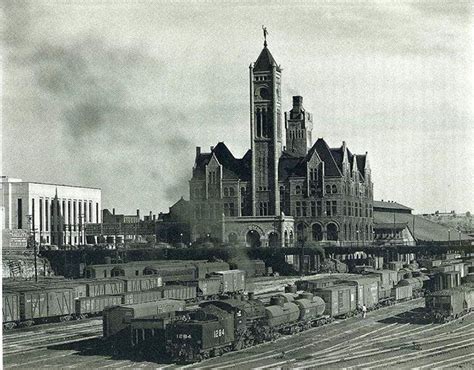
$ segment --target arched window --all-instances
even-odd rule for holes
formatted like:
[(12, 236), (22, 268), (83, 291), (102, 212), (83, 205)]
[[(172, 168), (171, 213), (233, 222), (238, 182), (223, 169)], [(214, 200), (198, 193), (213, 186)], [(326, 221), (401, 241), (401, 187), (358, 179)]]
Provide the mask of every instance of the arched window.
[(285, 247), (289, 247), (289, 240), (288, 233), (285, 229), (284, 236), (284, 243)]
[(327, 226), (327, 240), (336, 241), (338, 240), (338, 229), (337, 225), (333, 223), (329, 223)]
[(337, 186), (336, 185), (332, 185), (332, 193), (336, 194), (337, 192)]
[(289, 238), (290, 247), (291, 246), (293, 246), (294, 240), (294, 236), (293, 231), (290, 231)]
[(268, 137), (268, 112), (265, 110), (267, 109), (262, 109), (262, 136), (264, 137)]
[(319, 241), (323, 240), (323, 232), (322, 227), (320, 224), (316, 223), (312, 225), (312, 237), (313, 241)]
[(224, 195), (225, 197), (229, 196), (229, 190), (226, 186), (224, 189)]
[(260, 109), (257, 109), (256, 112), (256, 135), (257, 137), (261, 137), (262, 136), (262, 132), (261, 128), (262, 124), (262, 118), (261, 114)]
[(325, 190), (326, 188), (326, 193), (329, 194), (331, 193), (331, 186), (330, 185), (326, 185)]
[(299, 195), (300, 193), (301, 195), (301, 186), (297, 185), (295, 188), (295, 194)]
[(235, 195), (235, 191), (234, 188), (229, 188), (229, 196), (234, 196)]

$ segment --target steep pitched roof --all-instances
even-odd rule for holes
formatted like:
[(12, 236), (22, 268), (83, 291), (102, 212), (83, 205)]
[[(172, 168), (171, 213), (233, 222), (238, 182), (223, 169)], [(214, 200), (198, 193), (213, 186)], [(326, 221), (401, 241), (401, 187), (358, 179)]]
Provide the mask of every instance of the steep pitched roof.
[(195, 170), (193, 176), (197, 178), (203, 178), (205, 167), (209, 162), (213, 155), (215, 156), (217, 160), (223, 167), (223, 174), (224, 178), (238, 178), (246, 181), (251, 178), (251, 152), (249, 149), (242, 159), (236, 159), (227, 147), (223, 142), (219, 142), (212, 150), (211, 153), (201, 153), (196, 157), (195, 166)]
[(279, 72), (281, 70), (267, 47), (265, 46), (261, 52), (255, 63), (254, 67), (254, 71), (271, 71), (274, 64), (275, 66), (276, 64), (276, 68)]
[[(342, 176), (342, 173), (337, 164), (332, 154), (330, 149), (324, 139), (319, 138), (315, 143), (311, 149), (310, 152), (314, 149), (324, 163), (325, 176)], [(342, 161), (342, 155), (341, 158)]]
[[(306, 162), (304, 158), (298, 157), (293, 156), (286, 153), (283, 153), (279, 161), (279, 180), (284, 181), (291, 176), (305, 176), (305, 168), (304, 166)], [(304, 171), (302, 174), (302, 170)]]

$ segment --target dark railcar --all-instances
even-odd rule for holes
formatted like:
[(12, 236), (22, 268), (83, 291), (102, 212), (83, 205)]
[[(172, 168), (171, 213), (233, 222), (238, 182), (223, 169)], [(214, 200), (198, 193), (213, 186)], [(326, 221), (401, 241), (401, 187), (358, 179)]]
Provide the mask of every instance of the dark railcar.
[(103, 334), (104, 338), (107, 338), (123, 334), (123, 337), (130, 338), (129, 330), (130, 330), (131, 319), (137, 318), (184, 310), (186, 304), (182, 301), (176, 300), (169, 300), (165, 299), (156, 302), (152, 302), (130, 305), (112, 306), (104, 308), (103, 313)]
[(190, 320), (172, 323), (168, 327), (166, 335), (167, 339), (167, 349), (170, 354), (172, 359), (181, 363), (186, 363), (198, 361), (229, 351), (233, 348), (234, 338), (234, 320), (232, 315), (214, 306), (207, 306), (193, 313)]

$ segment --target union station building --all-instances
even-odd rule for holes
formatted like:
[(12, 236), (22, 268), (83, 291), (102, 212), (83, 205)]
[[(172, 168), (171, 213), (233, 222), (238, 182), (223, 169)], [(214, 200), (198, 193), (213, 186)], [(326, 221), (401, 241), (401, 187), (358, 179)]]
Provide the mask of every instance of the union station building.
[[(283, 247), (292, 246), (301, 241), (309, 242), (332, 241), (338, 243), (357, 241), (368, 241), (373, 239), (373, 186), (367, 153), (361, 155), (352, 153), (344, 142), (336, 148), (330, 148), (324, 139), (320, 138), (312, 143), (313, 115), (304, 108), (302, 96), (294, 96), (291, 109), (284, 113), (281, 100), (281, 80), (282, 70), (273, 57), (265, 41), (263, 49), (255, 62), (250, 65), (250, 121), (251, 139), (250, 148), (242, 158), (235, 158), (224, 143), (220, 142), (208, 152), (203, 152), (197, 147), (190, 188), (190, 219), (191, 239), (216, 238), (228, 243), (255, 247), (264, 246)], [(287, 139), (283, 147), (283, 135)]]

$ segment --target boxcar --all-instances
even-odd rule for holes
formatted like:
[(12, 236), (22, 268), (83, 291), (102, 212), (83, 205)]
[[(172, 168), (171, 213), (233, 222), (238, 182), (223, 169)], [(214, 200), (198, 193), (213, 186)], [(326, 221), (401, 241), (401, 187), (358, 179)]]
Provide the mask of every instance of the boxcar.
[(379, 276), (379, 280), (383, 286), (392, 287), (398, 283), (398, 275), (396, 271), (391, 270), (387, 269), (382, 269), (384, 270), (375, 270), (371, 272), (371, 274)]
[(339, 279), (340, 278), (328, 276), (330, 277), (318, 278), (320, 279), (305, 280), (301, 280), (296, 282), (296, 287), (297, 285), (298, 290), (304, 290), (310, 292), (311, 292), (316, 289), (319, 289), (331, 286), (333, 286)]
[(228, 271), (229, 269), (229, 264), (225, 262), (219, 261), (215, 262), (197, 261), (193, 263), (196, 268), (196, 279), (203, 279), (214, 272), (221, 271)]
[(313, 294), (323, 299), (326, 304), (324, 314), (332, 317), (349, 316), (353, 314), (357, 309), (356, 290), (356, 286), (346, 285), (335, 285), (333, 286), (313, 290)]
[(91, 297), (109, 295), (113, 295), (120, 294), (124, 292), (124, 281), (119, 279), (98, 279), (94, 280), (86, 280), (87, 293), (87, 297)]
[(213, 275), (222, 277), (222, 293), (232, 293), (243, 292), (245, 289), (245, 272), (241, 270), (231, 270), (225, 271), (214, 272)]
[(76, 300), (76, 316), (81, 317), (100, 314), (106, 307), (120, 305), (122, 301), (122, 297), (119, 295), (108, 295), (104, 296), (100, 296), (80, 298)]
[(144, 276), (142, 277), (123, 277), (117, 278), (123, 281), (124, 289), (125, 292), (135, 292), (144, 291), (160, 287), (163, 285), (161, 276)]
[(67, 288), (44, 288), (40, 289), (34, 288), (32, 289), (23, 289), (19, 291), (20, 303), (20, 317), (21, 321), (31, 322), (32, 321), (39, 322), (63, 317), (68, 318), (75, 313), (74, 300), (74, 290)]
[(246, 277), (252, 277), (265, 276), (266, 272), (266, 267), (264, 261), (260, 260), (238, 259), (234, 259), (230, 262), (235, 268), (240, 270), (245, 271)]
[(412, 285), (408, 285), (402, 286), (398, 285), (391, 289), (391, 295), (396, 302), (408, 300), (412, 298), (413, 298), (413, 292)]
[(121, 294), (122, 300), (122, 304), (137, 304), (156, 301), (162, 299), (162, 292), (158, 290), (147, 290), (149, 291), (137, 292), (130, 292)]
[(130, 329), (131, 320), (134, 318), (157, 315), (165, 313), (184, 310), (186, 304), (182, 301), (176, 300), (169, 300), (166, 299), (155, 302), (151, 302), (132, 305), (110, 306), (103, 309), (103, 336), (106, 338), (116, 335), (127, 329)]
[(353, 277), (339, 281), (343, 284), (348, 285), (352, 285), (356, 286), (356, 301), (359, 306), (365, 305), (369, 309), (374, 307), (378, 304), (379, 300), (379, 278), (372, 276), (362, 276), (358, 277)]
[(20, 301), (19, 294), (14, 292), (9, 292), (3, 291), (2, 298), (2, 304), (3, 324), (5, 328), (10, 329), (16, 326), (20, 319)]
[(168, 285), (157, 289), (162, 292), (162, 299), (170, 299), (185, 300), (187, 301), (196, 299), (197, 295), (196, 287), (181, 285)]
[(184, 285), (195, 288), (198, 297), (202, 298), (206, 297), (211, 298), (215, 298), (222, 293), (221, 285), (222, 279), (220, 276), (212, 276), (205, 279), (202, 279), (184, 282), (180, 282), (180, 285)]

